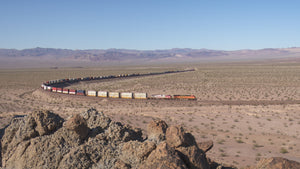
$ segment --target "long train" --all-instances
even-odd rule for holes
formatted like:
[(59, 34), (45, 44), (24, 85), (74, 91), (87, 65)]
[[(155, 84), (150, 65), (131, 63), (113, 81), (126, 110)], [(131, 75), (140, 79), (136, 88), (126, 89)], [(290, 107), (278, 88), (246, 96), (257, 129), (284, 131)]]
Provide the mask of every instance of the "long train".
[(174, 73), (190, 71), (194, 71), (194, 69), (188, 69), (190, 70), (178, 71), (169, 71), (157, 73), (137, 74), (121, 74), (116, 76), (112, 75), (108, 76), (90, 77), (80, 78), (75, 78), (65, 79), (53, 80), (42, 83), (41, 88), (47, 91), (58, 93), (73, 95), (88, 96), (96, 97), (111, 98), (133, 99), (152, 99), (181, 100), (196, 100), (196, 97), (193, 95), (171, 95), (157, 94), (149, 96), (148, 95), (147, 93), (143, 93), (121, 92), (111, 92), (105, 91), (83, 90), (79, 90), (60, 87), (53, 87), (56, 85), (68, 83), (75, 83), (81, 81), (85, 81), (96, 80), (105, 79), (120, 78), (125, 77), (140, 76), (157, 75), (161, 74)]

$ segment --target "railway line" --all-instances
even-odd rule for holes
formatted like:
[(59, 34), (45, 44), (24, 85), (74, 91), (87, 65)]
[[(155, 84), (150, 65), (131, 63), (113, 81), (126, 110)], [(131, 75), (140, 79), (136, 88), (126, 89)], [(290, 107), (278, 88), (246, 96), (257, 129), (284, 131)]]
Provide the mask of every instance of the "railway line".
[(128, 74), (113, 75), (105, 76), (92, 77), (72, 78), (64, 79), (52, 80), (45, 82), (42, 83), (41, 88), (47, 91), (54, 93), (73, 95), (97, 97), (108, 98), (134, 99), (149, 99), (172, 100), (196, 100), (195, 96), (190, 94), (186, 95), (171, 95), (159, 94), (148, 96), (148, 94), (143, 92), (139, 93), (127, 92), (101, 91), (103, 90), (96, 91), (92, 90), (82, 90), (69, 88), (70, 85), (74, 83), (83, 82), (100, 81), (116, 79), (139, 77), (158, 75), (164, 74), (179, 73), (191, 71), (194, 71), (194, 69), (188, 69), (184, 70), (170, 71), (151, 73), (139, 74), (140, 73)]
[[(148, 96), (148, 93), (119, 92), (103, 91), (81, 90), (75, 90), (70, 88), (71, 85), (75, 83), (92, 83), (112, 81), (116, 81), (133, 78), (139, 78), (147, 76), (151, 76), (165, 74), (174, 73), (178, 73), (190, 71), (194, 71), (194, 69), (188, 69), (190, 70), (175, 71), (171, 71), (155, 73), (139, 74), (129, 74), (115, 75), (94, 77), (76, 78), (68, 79), (64, 79), (54, 80), (42, 83), (41, 88), (43, 89), (54, 97), (58, 94), (61, 96), (69, 97), (73, 99), (76, 98), (80, 99), (84, 99), (105, 98), (111, 102), (117, 102), (126, 100), (130, 102), (136, 102), (143, 101), (147, 100), (147, 102), (152, 103), (168, 105), (168, 103), (174, 105), (174, 103), (179, 106), (190, 106), (213, 105), (277, 105), (296, 104), (300, 104), (300, 100), (227, 100), (223, 100), (219, 101), (213, 100), (204, 100), (198, 99), (198, 101), (194, 95), (168, 95), (160, 94)], [(87, 97), (77, 97), (79, 96), (89, 96)], [(188, 102), (192, 100), (194, 102)]]
[(64, 94), (59, 94), (42, 90), (40, 91), (54, 98), (57, 97), (62, 97), (78, 101), (88, 100), (93, 101), (103, 101), (103, 99), (107, 100), (108, 102), (116, 104), (127, 103), (139, 103), (152, 104), (164, 106), (169, 107), (167, 106), (178, 107), (184, 107), (205, 106), (215, 106), (222, 105), (241, 106), (248, 105), (252, 106), (269, 105), (283, 105), (296, 104), (300, 104), (300, 100), (272, 100), (274, 101), (268, 100), (255, 100), (257, 101), (251, 100), (229, 101), (223, 100), (225, 101), (207, 100), (202, 100), (198, 99), (194, 101), (186, 100), (175, 100), (153, 99), (124, 99), (108, 98), (92, 97), (88, 97)]

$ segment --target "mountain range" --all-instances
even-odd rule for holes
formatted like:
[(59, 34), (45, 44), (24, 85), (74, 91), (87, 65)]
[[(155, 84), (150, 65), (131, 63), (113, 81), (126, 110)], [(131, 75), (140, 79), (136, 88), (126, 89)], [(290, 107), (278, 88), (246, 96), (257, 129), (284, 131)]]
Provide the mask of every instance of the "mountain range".
[(42, 48), (38, 47), (36, 48), (19, 50), (13, 49), (0, 49), (0, 55), (1, 67), (13, 66), (15, 64), (25, 66), (29, 64), (35, 65), (48, 63), (49, 66), (72, 63), (99, 64), (112, 64), (116, 63), (120, 64), (139, 63), (153, 63), (158, 62), (158, 63), (181, 62), (193, 62), (197, 61), (201, 62), (210, 61), (248, 61), (272, 59), (280, 59), (299, 60), (300, 56), (300, 48), (296, 47), (290, 48), (270, 48), (255, 50), (250, 50), (250, 49), (230, 51), (221, 50), (199, 49), (181, 48), (177, 48), (162, 50), (140, 50), (118, 49), (108, 49), (104, 50), (100, 49), (80, 50), (61, 49), (49, 48)]

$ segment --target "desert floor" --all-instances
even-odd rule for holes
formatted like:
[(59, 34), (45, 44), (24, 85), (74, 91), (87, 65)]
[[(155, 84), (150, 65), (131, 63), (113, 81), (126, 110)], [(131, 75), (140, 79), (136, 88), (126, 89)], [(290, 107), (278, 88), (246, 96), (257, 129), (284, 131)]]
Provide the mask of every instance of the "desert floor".
[[(153, 119), (163, 119), (170, 125), (182, 125), (193, 134), (198, 142), (213, 140), (215, 146), (207, 153), (208, 157), (221, 163), (232, 164), (239, 167), (253, 165), (261, 158), (279, 156), (300, 162), (300, 63), (237, 63), (215, 64), (166, 65), (125, 67), (75, 68), (64, 68), (52, 69), (48, 68), (34, 69), (0, 69), (0, 128), (5, 127), (13, 116), (24, 115), (39, 109), (47, 109), (66, 117), (75, 113), (80, 113), (91, 107), (103, 112), (115, 120), (141, 128), (146, 132), (147, 123)], [(150, 94), (193, 94), (197, 97), (198, 101), (158, 100), (143, 100), (99, 98), (84, 96), (72, 96), (65, 94), (51, 93), (40, 89), (40, 85), (44, 81), (66, 78), (134, 73), (157, 72), (169, 70), (181, 70), (187, 68), (196, 68), (197, 71), (153, 76), (85, 82), (70, 85), (68, 88), (92, 90), (127, 92), (146, 92)]]

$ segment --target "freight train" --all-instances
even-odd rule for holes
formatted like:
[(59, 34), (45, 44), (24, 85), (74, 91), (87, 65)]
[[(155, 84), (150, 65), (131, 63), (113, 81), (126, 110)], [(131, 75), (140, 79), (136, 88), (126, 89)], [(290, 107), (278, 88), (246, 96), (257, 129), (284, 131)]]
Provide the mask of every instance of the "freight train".
[(42, 83), (41, 88), (47, 91), (58, 93), (73, 95), (86, 96), (96, 97), (109, 98), (135, 99), (155, 99), (176, 100), (196, 100), (196, 97), (193, 95), (173, 95), (155, 94), (150, 96), (149, 97), (147, 93), (143, 93), (121, 92), (110, 92), (106, 91), (84, 90), (79, 90), (60, 87), (53, 87), (59, 85), (66, 83), (75, 83), (81, 81), (85, 81), (96, 80), (105, 79), (120, 78), (125, 77), (140, 76), (157, 75), (161, 74), (174, 73), (190, 71), (194, 71), (194, 69), (188, 69), (190, 70), (178, 71), (169, 71), (157, 73), (137, 74), (121, 74), (116, 76), (112, 75), (108, 76), (90, 77), (78, 78), (63, 79), (47, 81)]

